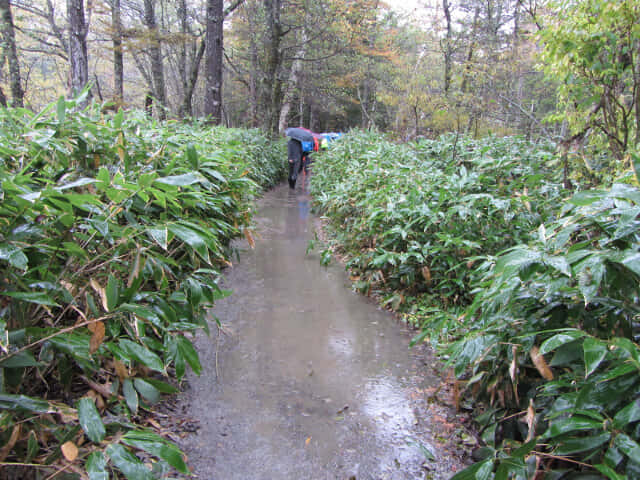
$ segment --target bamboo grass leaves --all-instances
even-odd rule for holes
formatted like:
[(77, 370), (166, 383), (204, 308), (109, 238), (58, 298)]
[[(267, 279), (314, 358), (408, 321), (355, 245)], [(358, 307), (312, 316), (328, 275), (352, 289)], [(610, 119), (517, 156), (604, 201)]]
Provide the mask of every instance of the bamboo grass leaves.
[(23, 109), (0, 111), (2, 156), (0, 160), (0, 262), (3, 272), (0, 284), (0, 444), (11, 445), (2, 451), (0, 462), (41, 464), (44, 471), (60, 470), (67, 462), (93, 479), (109, 478), (113, 469), (130, 479), (149, 478), (166, 474), (172, 469), (188, 474), (182, 453), (162, 436), (131, 421), (151, 409), (163, 394), (177, 392), (170, 379), (183, 377), (188, 366), (199, 372), (202, 368), (189, 334), (207, 326), (206, 308), (227, 294), (216, 285), (232, 253), (231, 239), (251, 228), (251, 201), (259, 191), (281, 180), (285, 171), (276, 145), (255, 132), (206, 127), (202, 125), (149, 124), (145, 116), (134, 112), (104, 118), (97, 110), (73, 111), (72, 102), (61, 101), (37, 115)]

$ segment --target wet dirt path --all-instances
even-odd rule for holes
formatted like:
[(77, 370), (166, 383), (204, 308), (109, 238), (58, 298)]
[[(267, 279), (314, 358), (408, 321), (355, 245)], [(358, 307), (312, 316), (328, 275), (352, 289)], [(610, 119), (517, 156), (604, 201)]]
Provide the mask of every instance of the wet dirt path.
[[(226, 273), (223, 287), (234, 291), (232, 296), (218, 302), (213, 313), (224, 326), (220, 332), (212, 322), (212, 336), (201, 335), (196, 342), (204, 369), (200, 377), (191, 374), (183, 408), (200, 428), (185, 438), (182, 445), (197, 478), (211, 480), (431, 479), (449, 478), (460, 465), (455, 414), (446, 406), (452, 400), (436, 372), (439, 368), (424, 349), (408, 349), (410, 333), (390, 315), (365, 298), (351, 291), (346, 273), (341, 265), (321, 266), (318, 254), (306, 254), (309, 241), (314, 237), (314, 219), (310, 212), (310, 199), (301, 185), (293, 192), (283, 185), (267, 193), (258, 205), (255, 249), (251, 250), (246, 243), (239, 243), (240, 257)], [(427, 460), (419, 445), (433, 453), (435, 459)]]

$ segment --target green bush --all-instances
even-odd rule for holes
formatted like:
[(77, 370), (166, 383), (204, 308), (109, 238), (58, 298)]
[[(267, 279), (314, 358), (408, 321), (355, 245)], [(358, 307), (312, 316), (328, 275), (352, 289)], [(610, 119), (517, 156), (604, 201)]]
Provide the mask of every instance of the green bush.
[[(130, 479), (149, 478), (172, 469), (188, 473), (181, 451), (157, 434), (134, 423), (163, 394), (178, 391), (168, 379), (182, 377), (188, 364), (197, 374), (202, 366), (187, 334), (207, 327), (206, 310), (218, 299), (228, 294), (217, 286), (221, 268), (231, 259), (230, 239), (240, 234), (251, 235), (251, 201), (260, 190), (280, 180), (286, 172), (278, 148), (257, 132), (176, 123), (154, 124), (141, 112), (103, 116), (98, 108), (74, 113), (75, 103), (62, 100), (37, 115), (25, 110), (0, 110), (0, 262), (3, 272), (0, 282), (0, 435), (4, 467), (21, 463), (45, 466), (79, 461), (91, 478), (104, 478), (114, 468)], [(153, 473), (140, 459), (153, 456)]]
[(535, 242), (514, 247), (491, 260), (473, 304), (466, 313), (467, 332), (447, 349), (458, 375), (469, 374), (467, 388), (490, 407), (480, 419), (486, 444), (486, 471), (531, 478), (536, 469), (557, 478), (568, 469), (589, 473), (598, 472), (609, 480), (640, 477), (640, 348), (636, 342), (639, 334), (640, 262), (640, 189), (617, 183), (610, 190), (581, 192), (572, 197), (561, 211), (559, 218), (540, 227)]
[(398, 304), (406, 295), (425, 297), (444, 306), (465, 305), (471, 300), (470, 289), (475, 258), (481, 255), (492, 254), (530, 238), (530, 232), (545, 219), (559, 200), (561, 194), (548, 148), (534, 148), (530, 143), (518, 138), (474, 140), (462, 139), (455, 148), (451, 137), (405, 145), (395, 145), (374, 134), (356, 132), (336, 143), (317, 161), (311, 181), (311, 191), (320, 212), (327, 216), (339, 243), (349, 256), (348, 267), (358, 279), (355, 286), (364, 292), (395, 292), (388, 301)]

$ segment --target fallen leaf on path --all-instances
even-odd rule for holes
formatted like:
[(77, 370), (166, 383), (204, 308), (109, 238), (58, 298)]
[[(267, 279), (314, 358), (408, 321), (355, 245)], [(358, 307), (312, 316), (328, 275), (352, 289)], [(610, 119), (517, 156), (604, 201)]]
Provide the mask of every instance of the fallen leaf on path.
[(64, 456), (69, 462), (73, 462), (77, 458), (78, 454), (78, 449), (76, 445), (72, 441), (68, 441), (61, 446), (61, 450)]

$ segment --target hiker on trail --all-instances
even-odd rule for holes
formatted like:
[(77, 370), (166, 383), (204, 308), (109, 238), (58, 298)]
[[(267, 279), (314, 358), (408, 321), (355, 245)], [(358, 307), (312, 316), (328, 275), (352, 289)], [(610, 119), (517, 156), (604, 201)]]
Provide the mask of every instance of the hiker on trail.
[(289, 174), (288, 179), (290, 188), (294, 189), (299, 171), (302, 165), (302, 157), (303, 153), (302, 149), (302, 145), (300, 141), (294, 138), (290, 138), (287, 144), (288, 156), (289, 170)]

